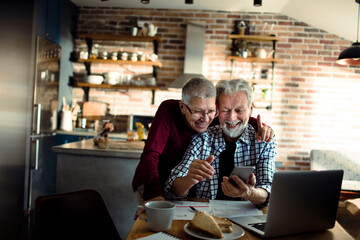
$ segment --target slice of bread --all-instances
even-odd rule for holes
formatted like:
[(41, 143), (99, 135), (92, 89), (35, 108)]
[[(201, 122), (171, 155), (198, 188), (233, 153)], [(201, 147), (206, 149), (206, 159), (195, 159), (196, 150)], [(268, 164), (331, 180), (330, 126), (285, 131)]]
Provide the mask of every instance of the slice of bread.
[(212, 216), (205, 212), (201, 211), (197, 211), (194, 217), (191, 222), (192, 225), (198, 229), (202, 230), (202, 231), (207, 233), (217, 238), (223, 238), (224, 236), (219, 226), (216, 222)]
[(229, 220), (225, 218), (220, 217), (213, 215), (211, 215), (219, 226), (220, 227), (232, 227), (233, 225), (233, 223)]
[(232, 233), (233, 231), (232, 226), (220, 226), (220, 228), (223, 234), (224, 233)]
[(231, 221), (225, 218), (220, 217), (213, 215), (211, 215), (218, 225), (219, 226), (222, 233), (230, 233), (234, 230), (232, 229), (233, 223)]

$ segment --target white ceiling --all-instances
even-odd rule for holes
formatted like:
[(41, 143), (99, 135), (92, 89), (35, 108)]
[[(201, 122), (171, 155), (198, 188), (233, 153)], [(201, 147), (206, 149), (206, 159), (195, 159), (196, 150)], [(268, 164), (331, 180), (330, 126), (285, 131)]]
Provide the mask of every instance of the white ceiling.
[(265, 12), (280, 13), (304, 22), (314, 27), (319, 28), (348, 40), (353, 41), (357, 40), (357, 27), (358, 9), (359, 5), (353, 0), (262, 0), (262, 7), (253, 7), (253, 0), (194, 0), (194, 5), (189, 5), (185, 4), (185, 0), (150, 0), (150, 4), (141, 4), (140, 0), (110, 0), (106, 1), (96, 0), (70, 0), (78, 6), (107, 7), (141, 8), (182, 9), (220, 10), (225, 11), (238, 11)]

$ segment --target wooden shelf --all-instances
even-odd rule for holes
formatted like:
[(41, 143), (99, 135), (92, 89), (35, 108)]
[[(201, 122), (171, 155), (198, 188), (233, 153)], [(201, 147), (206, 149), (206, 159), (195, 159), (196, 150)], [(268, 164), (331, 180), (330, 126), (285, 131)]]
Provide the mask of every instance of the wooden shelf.
[(236, 56), (228, 56), (227, 60), (233, 60), (241, 62), (252, 62), (250, 63), (257, 62), (265, 63), (267, 62), (271, 63), (274, 62), (278, 62), (282, 61), (280, 59), (272, 58), (260, 58), (252, 57), (244, 58)]
[(50, 86), (58, 86), (59, 84), (59, 82), (57, 81), (47, 81), (45, 84), (45, 85)]
[(235, 39), (251, 41), (257, 41), (261, 42), (268, 41), (278, 41), (281, 39), (275, 36), (265, 35), (231, 35), (230, 34), (229, 39)]
[(114, 63), (124, 65), (144, 65), (151, 66), (162, 67), (162, 63), (158, 61), (137, 61), (121, 60), (103, 59), (78, 59), (77, 62), (86, 63)]
[(269, 104), (273, 102), (271, 100), (267, 100), (260, 98), (255, 98), (254, 101), (255, 105), (256, 103), (260, 104), (265, 103), (269, 103)]
[(81, 87), (92, 88), (96, 88), (115, 89), (124, 89), (126, 90), (130, 89), (145, 90), (159, 90), (160, 88), (161, 87), (153, 86), (148, 86), (130, 85), (120, 85), (102, 84), (94, 84), (82, 82), (77, 82), (79, 83), (76, 83), (75, 87)]
[[(232, 46), (231, 51), (233, 56), (228, 56), (227, 59), (231, 61), (231, 78), (233, 75), (234, 62), (257, 63), (264, 64), (271, 63), (272, 72), (272, 76), (271, 80), (269, 79), (248, 79), (247, 81), (253, 86), (258, 85), (254, 92), (256, 91), (256, 96), (255, 97), (254, 104), (256, 108), (264, 108), (268, 110), (272, 110), (272, 92), (271, 95), (271, 100), (268, 100), (269, 96), (265, 97), (268, 99), (263, 99), (263, 96), (260, 90), (263, 89), (271, 89), (273, 92), (274, 84), (274, 77), (275, 63), (280, 62), (280, 59), (275, 58), (276, 48), (276, 42), (280, 40), (278, 37), (270, 35), (229, 35), (228, 39), (232, 41)], [(273, 53), (270, 58), (262, 58), (252, 57), (244, 58), (239, 56), (235, 56), (240, 42), (272, 42), (272, 47)]]
[(148, 36), (141, 36), (121, 35), (116, 35), (98, 34), (80, 34), (79, 33), (78, 38), (83, 39), (89, 38), (89, 39), (101, 41), (126, 41), (145, 42), (154, 42), (152, 41), (162, 42), (162, 38), (159, 36), (152, 36), (154, 37)]
[(272, 81), (269, 79), (246, 79), (246, 81), (250, 82), (248, 83), (257, 84), (272, 84)]
[(262, 109), (271, 110), (272, 108), (272, 103), (271, 101), (267, 102), (263, 101), (256, 101), (255, 99), (254, 103), (254, 107), (257, 109)]
[(39, 64), (48, 63), (56, 62), (60, 61), (60, 58), (58, 57), (54, 57), (56, 58), (52, 58), (38, 59), (37, 61)]
[[(88, 47), (88, 50), (92, 49), (93, 41), (114, 41), (137, 42), (148, 42), (153, 44), (153, 50), (154, 54), (158, 54), (158, 43), (162, 41), (161, 37), (157, 36), (141, 36), (121, 35), (99, 34), (79, 34), (77, 39), (84, 39)], [(156, 80), (157, 72), (157, 67), (162, 67), (162, 63), (159, 61), (135, 61), (125, 60), (99, 59), (77, 59), (76, 61), (84, 64), (88, 74), (91, 74), (91, 63), (98, 63), (111, 64), (113, 63), (123, 65), (135, 65), (150, 66), (153, 68), (152, 73), (153, 76)], [(155, 91), (160, 89), (159, 87), (155, 86), (124, 85), (97, 84), (91, 84), (82, 82), (74, 83), (74, 87), (79, 87), (83, 88), (85, 95), (84, 99), (87, 100), (89, 99), (89, 89), (93, 88), (114, 89), (112, 90), (120, 89), (129, 90), (127, 89), (150, 90), (152, 93), (152, 104), (154, 104)]]

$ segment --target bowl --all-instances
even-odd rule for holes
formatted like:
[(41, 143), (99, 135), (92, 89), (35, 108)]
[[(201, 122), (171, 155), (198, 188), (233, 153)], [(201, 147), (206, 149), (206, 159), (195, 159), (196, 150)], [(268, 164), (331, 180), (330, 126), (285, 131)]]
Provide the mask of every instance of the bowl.
[(86, 82), (90, 83), (91, 84), (101, 84), (103, 82), (104, 78), (102, 75), (88, 75), (86, 78)]
[(105, 75), (104, 82), (111, 85), (115, 85), (119, 83), (120, 73), (118, 72), (108, 72), (103, 75)]

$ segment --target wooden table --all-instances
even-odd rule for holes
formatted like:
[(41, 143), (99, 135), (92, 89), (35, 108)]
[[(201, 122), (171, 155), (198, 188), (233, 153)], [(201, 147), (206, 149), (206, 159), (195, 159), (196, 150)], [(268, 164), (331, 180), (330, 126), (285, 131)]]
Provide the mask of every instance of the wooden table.
[[(325, 231), (321, 231), (312, 233), (300, 234), (282, 237), (275, 238), (275, 239), (288, 240), (302, 240), (306, 239), (317, 240), (353, 240), (354, 238), (350, 235), (342, 228), (337, 221), (334, 228)], [(168, 233), (181, 239), (188, 240), (196, 239), (186, 233), (183, 229), (185, 224), (191, 220), (173, 220), (172, 225)], [(137, 238), (133, 238), (142, 234), (147, 234), (151, 233), (146, 222), (142, 220), (137, 219), (130, 230), (127, 236), (126, 240), (132, 240)], [(243, 240), (258, 240), (263, 239), (254, 234), (249, 231), (245, 230), (245, 235), (238, 239)]]
[[(306, 239), (317, 240), (348, 240), (346, 239), (353, 240), (353, 239), (336, 221), (335, 227), (326, 231), (315, 232), (315, 233), (300, 234), (283, 237), (275, 238), (277, 239), (290, 240), (302, 240)], [(167, 232), (181, 239), (188, 240), (192, 240), (194, 238), (185, 233), (183, 229), (184, 225), (190, 221), (182, 220), (174, 220), (172, 224), (171, 229)], [(137, 235), (151, 232), (145, 222), (139, 219), (137, 219), (128, 234), (126, 240), (134, 240), (133, 236)], [(245, 230), (245, 235), (238, 239), (243, 239), (250, 240), (258, 240), (263, 238), (258, 237), (254, 234), (249, 232), (250, 231)]]

